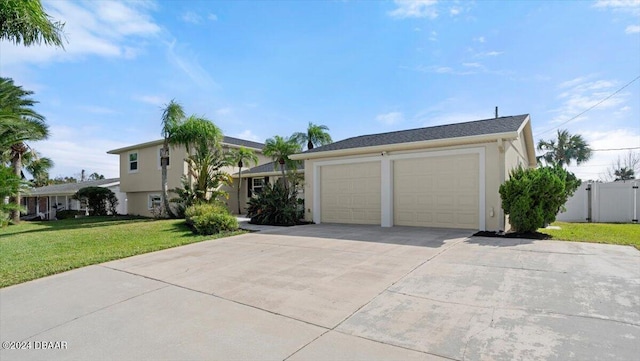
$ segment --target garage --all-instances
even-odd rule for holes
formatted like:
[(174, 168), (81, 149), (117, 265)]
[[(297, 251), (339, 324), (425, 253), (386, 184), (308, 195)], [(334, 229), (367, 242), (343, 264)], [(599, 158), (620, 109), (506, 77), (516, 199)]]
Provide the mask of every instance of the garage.
[(380, 161), (353, 164), (323, 165), (320, 170), (321, 178), (321, 222), (328, 223), (375, 224), (380, 224), (381, 216), (381, 172)]
[(482, 230), (509, 230), (502, 207), (498, 188), (508, 179), (511, 170), (519, 166), (536, 167), (535, 147), (529, 114), (513, 116), (498, 117), (467, 122), (357, 136), (292, 155), (290, 159), (305, 162), (305, 219), (317, 223), (375, 224), (383, 227), (404, 226), (449, 228)]
[(479, 163), (478, 154), (465, 154), (461, 155), (400, 159), (394, 161), (393, 170), (393, 197), (394, 225), (411, 226), (436, 227), (478, 229), (479, 197)]

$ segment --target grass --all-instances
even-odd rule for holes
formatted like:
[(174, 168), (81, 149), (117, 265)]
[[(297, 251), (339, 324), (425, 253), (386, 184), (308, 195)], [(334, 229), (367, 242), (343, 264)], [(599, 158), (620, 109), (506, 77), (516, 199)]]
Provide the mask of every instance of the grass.
[(591, 223), (577, 223), (555, 222), (552, 226), (559, 226), (561, 230), (545, 229), (539, 231), (551, 235), (553, 239), (569, 241), (587, 242), (611, 244), (622, 245), (630, 245), (635, 247), (640, 251), (640, 224)]
[(244, 233), (243, 231), (210, 236), (195, 236), (184, 224), (184, 220), (158, 220), (124, 217), (89, 217), (48, 222), (26, 222), (0, 229), (0, 288), (81, 267), (187, 244)]

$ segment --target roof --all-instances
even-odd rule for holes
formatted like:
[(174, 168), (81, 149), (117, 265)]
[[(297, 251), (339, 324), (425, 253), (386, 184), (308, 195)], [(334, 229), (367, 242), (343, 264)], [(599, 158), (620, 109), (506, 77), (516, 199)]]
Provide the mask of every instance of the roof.
[(445, 139), (476, 136), (512, 132), (517, 132), (528, 117), (528, 113), (523, 115), (502, 117), (452, 124), (375, 134), (361, 136), (350, 138), (306, 151), (300, 154), (307, 154), (321, 152), (395, 144)]
[[(269, 162), (264, 164), (254, 167), (242, 172), (242, 177), (248, 177), (260, 174), (260, 175), (267, 174), (280, 174), (281, 171), (278, 163), (276, 166), (275, 162)], [(304, 162), (296, 162), (298, 171), (304, 170)], [(239, 175), (236, 172), (235, 176)]]
[[(246, 140), (241, 139), (232, 137), (224, 136), (222, 143), (223, 145), (238, 146), (243, 146), (249, 148), (255, 149), (260, 151), (266, 146), (262, 143)], [(163, 144), (164, 140), (163, 139), (159, 139), (153, 141), (142, 143), (132, 145), (121, 148), (110, 150), (106, 153), (111, 154), (117, 154), (132, 150)]]
[(118, 185), (120, 181), (119, 178), (111, 178), (105, 179), (91, 181), (87, 181), (75, 183), (71, 183), (59, 184), (47, 186), (36, 188), (31, 188), (26, 196), (36, 196), (59, 195), (67, 195), (74, 194), (80, 189), (85, 187), (96, 186), (107, 186)]

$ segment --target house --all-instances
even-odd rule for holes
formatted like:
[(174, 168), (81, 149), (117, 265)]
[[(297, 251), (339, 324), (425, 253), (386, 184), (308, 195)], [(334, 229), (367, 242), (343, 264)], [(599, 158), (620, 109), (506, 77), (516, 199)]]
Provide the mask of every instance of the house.
[(316, 223), (340, 223), (373, 224), (390, 227), (395, 225), (458, 228), (481, 230), (505, 230), (505, 219), (498, 190), (500, 185), (509, 177), (509, 171), (518, 166), (536, 167), (535, 151), (530, 116), (525, 114), (454, 124), (353, 137), (291, 156), (295, 160), (304, 160), (305, 188), (305, 218)]
[[(282, 178), (282, 173), (280, 169), (280, 165), (273, 161), (254, 167), (242, 172), (242, 187), (246, 190), (242, 190), (240, 198), (241, 204), (246, 205), (249, 198), (250, 198), (255, 194), (261, 192), (263, 186), (268, 183), (273, 185), (278, 179)], [(304, 182), (304, 162), (298, 162), (296, 172), (299, 176), (299, 181), (296, 186), (299, 187), (298, 198), (304, 198), (304, 190), (303, 186)], [(232, 176), (234, 179), (234, 185), (237, 193), (237, 180), (239, 177), (239, 173), (237, 172)], [(230, 194), (230, 199), (238, 197), (234, 194)], [(237, 203), (233, 203), (233, 204), (237, 212)], [(289, 168), (286, 172), (291, 172)]]
[(118, 199), (118, 203), (117, 210), (118, 214), (127, 214), (126, 195), (120, 191), (120, 182), (118, 178), (84, 181), (85, 182), (59, 184), (35, 188), (31, 188), (21, 199), (22, 205), (27, 209), (26, 218), (32, 218), (37, 217), (52, 220), (56, 218), (56, 212), (63, 210), (75, 210), (82, 211), (86, 210), (86, 206), (79, 201), (72, 197), (82, 188), (94, 186), (108, 188), (115, 194)]
[[(161, 177), (160, 152), (163, 145), (163, 139), (134, 145), (108, 151), (107, 153), (118, 155), (120, 167), (120, 190), (126, 193), (128, 213), (132, 215), (153, 216), (154, 210), (161, 206)], [(185, 160), (187, 156), (187, 149), (183, 146), (170, 147), (169, 162), (167, 173), (169, 190), (181, 187), (182, 176), (187, 176), (188, 169)], [(256, 142), (225, 136), (222, 142), (223, 151), (228, 151), (234, 148), (244, 147), (253, 150), (258, 157), (260, 165), (270, 162), (270, 158), (265, 156), (262, 152), (264, 144)], [(229, 195), (227, 205), (231, 211), (237, 212), (237, 176), (232, 186), (223, 188)], [(223, 169), (226, 173), (233, 174), (238, 172), (238, 166), (230, 166)], [(176, 195), (170, 192), (170, 198)], [(250, 170), (246, 166), (243, 171)], [(242, 202), (247, 202), (245, 197)]]

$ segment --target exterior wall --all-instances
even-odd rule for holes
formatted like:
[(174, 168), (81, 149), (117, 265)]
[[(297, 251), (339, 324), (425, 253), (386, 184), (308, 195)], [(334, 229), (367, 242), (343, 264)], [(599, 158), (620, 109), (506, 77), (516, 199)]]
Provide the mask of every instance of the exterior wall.
[[(150, 217), (154, 216), (149, 208), (148, 204), (149, 200), (149, 195), (156, 194), (160, 194), (159, 189), (158, 191), (144, 192), (126, 192), (127, 206), (127, 214), (132, 215)], [(172, 195), (170, 192), (170, 198)]]
[[(485, 222), (479, 227), (488, 230), (498, 230), (500, 226), (500, 214), (501, 204), (498, 189), (503, 180), (505, 164), (501, 156), (496, 142), (489, 143), (470, 144), (460, 146), (442, 147), (408, 151), (395, 151), (384, 154), (376, 153), (352, 156), (325, 158), (305, 160), (305, 220), (314, 221), (314, 193), (320, 189), (316, 190), (314, 170), (316, 164), (329, 160), (357, 162), (366, 158), (378, 160), (382, 162), (383, 158), (425, 152), (442, 152), (442, 155), (459, 151), (480, 151), (480, 173), (485, 176), (479, 180), (484, 184), (484, 206), (479, 212), (484, 215)], [(386, 179), (390, 178), (384, 174), (392, 174), (393, 160), (389, 166), (382, 165), (382, 171), (383, 205), (393, 203), (393, 199), (385, 199), (384, 188), (392, 188)], [(393, 225), (392, 215), (385, 221), (385, 216), (383, 211), (382, 224)], [(392, 198), (392, 194), (386, 197)]]
[[(159, 162), (159, 151), (162, 145), (153, 145), (146, 147), (124, 152), (119, 154), (120, 160), (120, 190), (127, 193), (131, 192), (154, 191), (161, 191), (161, 168)], [(185, 147), (175, 147), (170, 149), (170, 164), (167, 172), (169, 189), (180, 187), (182, 175), (186, 174), (186, 165), (184, 161), (187, 155)], [(135, 172), (129, 172), (129, 153), (138, 152), (138, 170)]]

